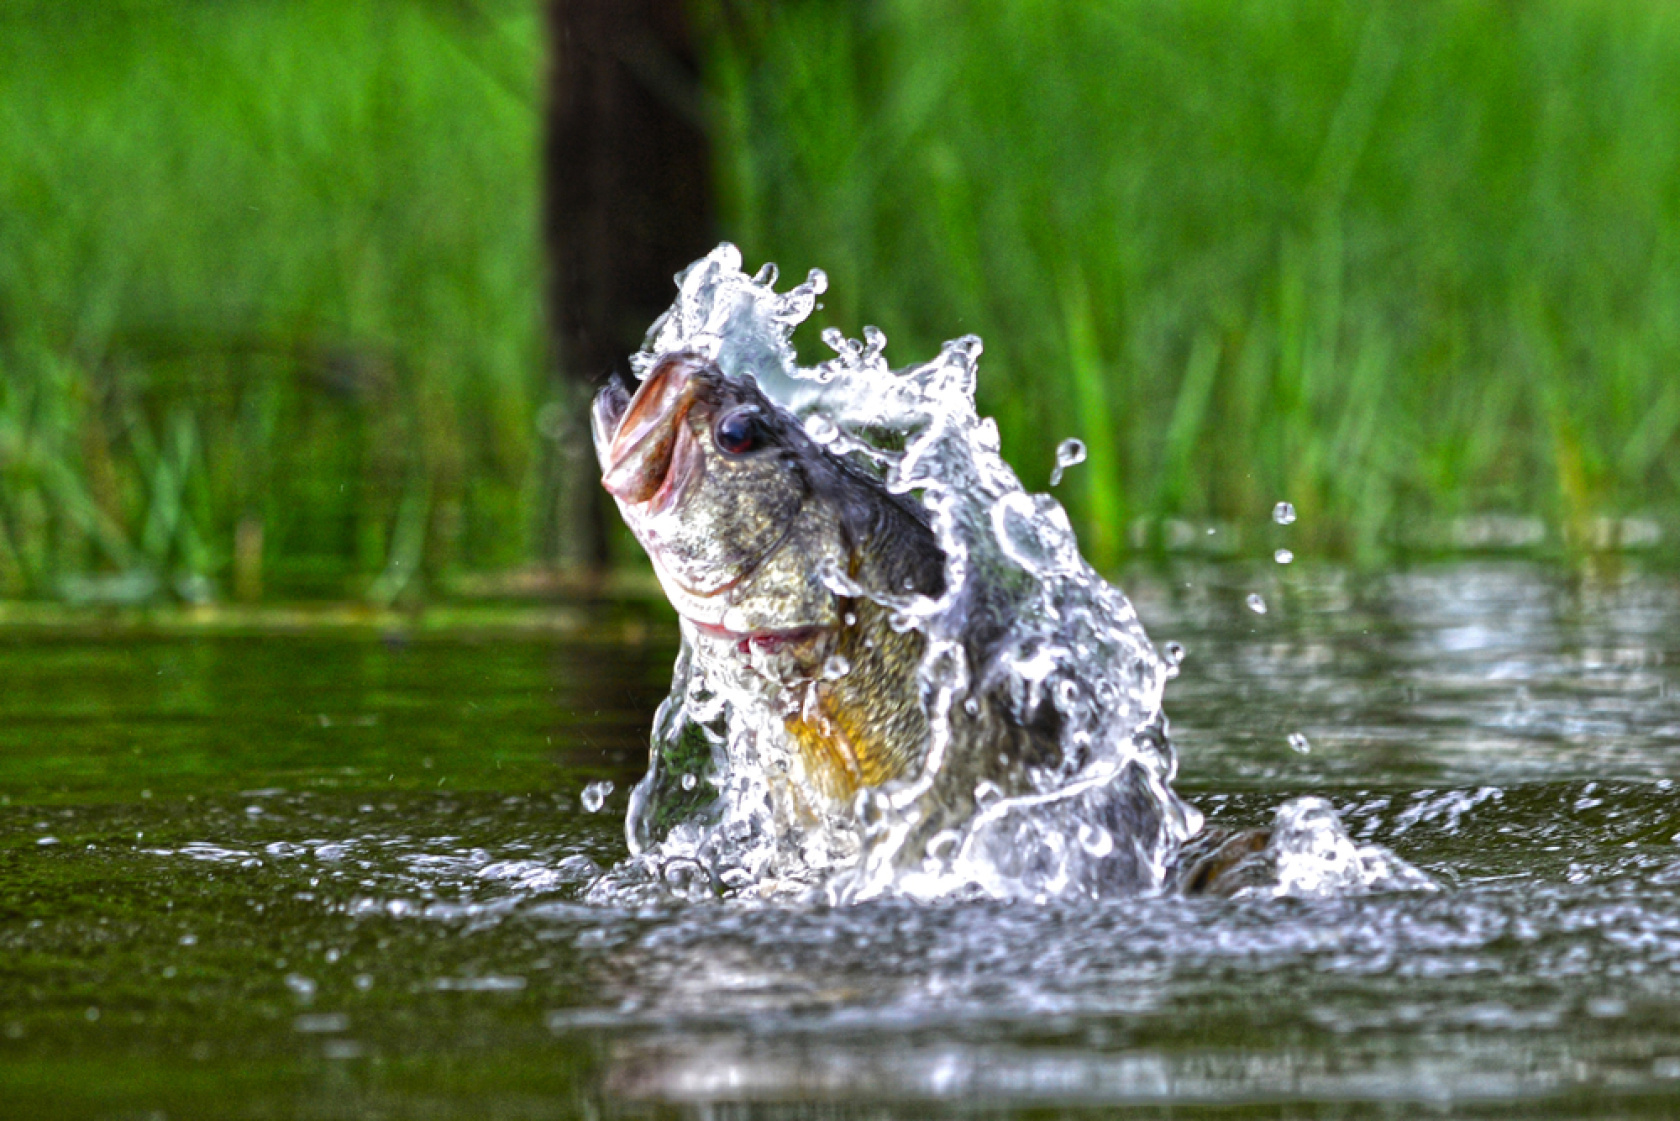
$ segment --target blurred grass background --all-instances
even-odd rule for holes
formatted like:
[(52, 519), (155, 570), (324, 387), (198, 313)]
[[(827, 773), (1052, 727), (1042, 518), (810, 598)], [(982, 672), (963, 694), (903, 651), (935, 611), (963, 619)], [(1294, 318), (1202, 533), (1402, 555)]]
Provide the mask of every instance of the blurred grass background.
[(5, 5), (0, 32), (0, 591), (82, 597), (253, 593), (362, 594), (387, 601), (409, 588), (421, 569), (513, 566), (529, 557), (538, 411), (544, 389), (537, 209), (538, 18), (530, 3), (481, 8), (421, 2), (119, 2)]
[[(1437, 545), (1589, 550), (1673, 544), (1680, 529), (1680, 8), (1661, 0), (1426, 0), (1125, 0), (969, 5), (923, 0), (698, 0), (726, 234), (750, 260), (828, 269), (831, 291), (801, 350), (819, 358), (815, 326), (879, 324), (904, 364), (964, 331), (983, 335), (982, 398), (1028, 486), (1045, 486), (1059, 439), (1080, 436), (1091, 455), (1060, 487), (1095, 561), (1202, 542), (1206, 525), (1260, 548), (1273, 501), (1295, 502), (1292, 549), (1376, 562)], [(66, 5), (13, 1), (0, 6), (0, 594), (78, 598), (351, 595), (387, 602), (471, 573), (539, 564), (545, 433), (558, 430), (541, 315), (538, 161), (543, 45), (536, 4), (522, 0), (159, 0)]]

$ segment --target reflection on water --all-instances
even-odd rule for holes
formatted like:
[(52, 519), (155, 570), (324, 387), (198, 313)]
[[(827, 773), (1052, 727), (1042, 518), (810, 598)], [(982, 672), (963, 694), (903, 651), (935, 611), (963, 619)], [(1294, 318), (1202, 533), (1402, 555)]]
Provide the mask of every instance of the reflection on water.
[[(1184, 784), (1220, 788), (1281, 781), (1311, 785), (1396, 781), (1420, 784), (1600, 776), (1671, 776), (1680, 740), (1680, 631), (1680, 578), (1630, 573), (1578, 584), (1536, 568), (1507, 564), (1463, 564), (1361, 580), (1344, 573), (1291, 569), (1180, 568), (1171, 579), (1134, 579), (1127, 586), (1157, 641), (1176, 640), (1190, 650), (1182, 675), (1167, 692)], [(1274, 608), (1261, 618), (1238, 609), (1245, 593), (1259, 589)], [(1305, 755), (1284, 750), (1297, 731), (1311, 744)]]
[[(1131, 899), (1098, 904), (878, 903), (834, 910), (724, 903), (595, 908), (578, 900), (593, 871), (622, 857), (623, 792), (644, 763), (647, 718), (668, 680), (670, 638), (641, 647), (505, 637), (399, 643), (351, 638), (102, 640), (8, 634), (0, 650), (0, 1101), (34, 1115), (559, 1117), (670, 1105), (717, 1117), (754, 1102), (767, 1114), (912, 1116), (976, 1106), (1067, 1113), (1221, 1104), (1255, 1115), (1413, 1113), (1422, 1106), (1511, 1116), (1662, 1115), (1680, 1083), (1680, 581), (1646, 574), (1580, 584), (1528, 567), (1478, 564), (1361, 579), (1296, 563), (1287, 569), (1187, 568), (1126, 579), (1153, 637), (1190, 650), (1166, 700), (1182, 756), (1181, 785), (1216, 823), (1259, 824), (1286, 798), (1319, 793), (1333, 801), (1356, 839), (1384, 844), (1430, 873), (1444, 891), (1314, 900)], [(581, 790), (603, 779), (617, 784), (601, 813), (584, 812)]]

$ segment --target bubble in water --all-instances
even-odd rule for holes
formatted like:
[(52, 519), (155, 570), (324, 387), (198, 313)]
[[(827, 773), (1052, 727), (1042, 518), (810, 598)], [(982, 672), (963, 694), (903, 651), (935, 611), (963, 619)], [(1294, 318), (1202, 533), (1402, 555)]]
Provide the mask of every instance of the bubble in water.
[(1048, 484), (1053, 487), (1059, 484), (1066, 469), (1084, 462), (1087, 457), (1087, 449), (1083, 442), (1076, 438), (1069, 438), (1062, 441), (1056, 449), (1056, 463)]
[(1293, 504), (1287, 501), (1280, 501), (1274, 506), (1273, 519), (1277, 524), (1286, 526), (1295, 522), (1297, 518), (1297, 512)]
[(1274, 558), (1275, 562), (1281, 565), (1288, 565), (1295, 559), (1292, 551), (1285, 548), (1280, 548), (1274, 552)]
[(847, 675), (851, 669), (851, 664), (844, 656), (836, 654), (829, 657), (824, 664), (822, 671), (823, 678), (830, 681), (837, 680)]
[(951, 830), (944, 830), (937, 834), (929, 841), (926, 849), (928, 856), (937, 861), (944, 862), (955, 856), (961, 838), (958, 832)]
[(681, 779), (681, 785), (683, 790), (688, 791), (694, 790), (698, 784), (698, 777), (692, 773), (684, 773)]
[(1268, 608), (1266, 602), (1260, 594), (1256, 593), (1252, 593), (1247, 596), (1246, 603), (1249, 609), (1255, 613), (1263, 615), (1267, 613)]
[(1293, 732), (1286, 738), (1290, 748), (1297, 753), (1302, 754), (1310, 753), (1311, 749), (1310, 743), (1305, 735), (1299, 732)]
[(599, 812), (603, 807), (607, 797), (614, 791), (614, 784), (606, 779), (588, 784), (581, 793), (581, 802), (586, 812), (593, 813)]
[(840, 435), (838, 427), (827, 417), (819, 413), (814, 413), (805, 419), (804, 426), (808, 435), (819, 444), (829, 444)]
[(1103, 857), (1113, 851), (1114, 845), (1112, 834), (1105, 828), (1089, 823), (1080, 823), (1077, 832), (1077, 838), (1082, 848), (1093, 857)]

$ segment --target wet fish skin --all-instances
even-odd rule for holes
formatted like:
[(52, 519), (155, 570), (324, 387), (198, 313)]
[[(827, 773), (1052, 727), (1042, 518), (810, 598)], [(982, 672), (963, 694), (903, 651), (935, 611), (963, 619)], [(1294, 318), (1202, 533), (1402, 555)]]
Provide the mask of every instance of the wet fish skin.
[[(916, 675), (926, 646), (920, 633), (891, 626), (891, 611), (869, 595), (939, 595), (944, 585), (944, 556), (916, 508), (811, 439), (798, 419), (771, 401), (750, 378), (728, 375), (698, 353), (680, 352), (661, 356), (634, 395), (611, 385), (597, 396), (591, 417), (604, 483), (652, 560), (663, 590), (688, 625), (696, 656), (737, 675), (750, 672), (765, 681), (811, 789), (788, 792), (792, 801), (846, 802), (858, 789), (905, 777), (919, 767), (929, 738)], [(831, 569), (864, 594), (841, 595), (823, 575)]]

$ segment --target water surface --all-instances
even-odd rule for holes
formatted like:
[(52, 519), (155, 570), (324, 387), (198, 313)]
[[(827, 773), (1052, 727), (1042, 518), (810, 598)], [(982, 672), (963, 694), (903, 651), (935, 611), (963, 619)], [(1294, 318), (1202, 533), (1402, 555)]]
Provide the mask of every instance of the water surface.
[[(1634, 572), (1585, 580), (1518, 563), (1488, 562), (1366, 576), (1312, 568), (1185, 566), (1124, 579), (1153, 637), (1190, 651), (1166, 698), (1181, 759), (1179, 787), (1217, 823), (1260, 824), (1288, 797), (1329, 796), (1359, 839), (1381, 842), (1430, 873), (1442, 891), (1320, 900), (1137, 899), (1104, 904), (878, 903), (837, 910), (727, 903), (610, 908), (578, 902), (592, 873), (623, 855), (620, 822), (676, 645), (674, 626), (607, 615), (549, 634), (509, 627), (440, 634), (362, 629), (265, 635), (10, 628), (0, 644), (0, 1113), (46, 1117), (564, 1117), (590, 1113), (918, 1116), (940, 1113), (1328, 1116), (1664, 1114), (1680, 1086), (1680, 579)], [(579, 792), (596, 780), (615, 784), (600, 814), (585, 813)]]

